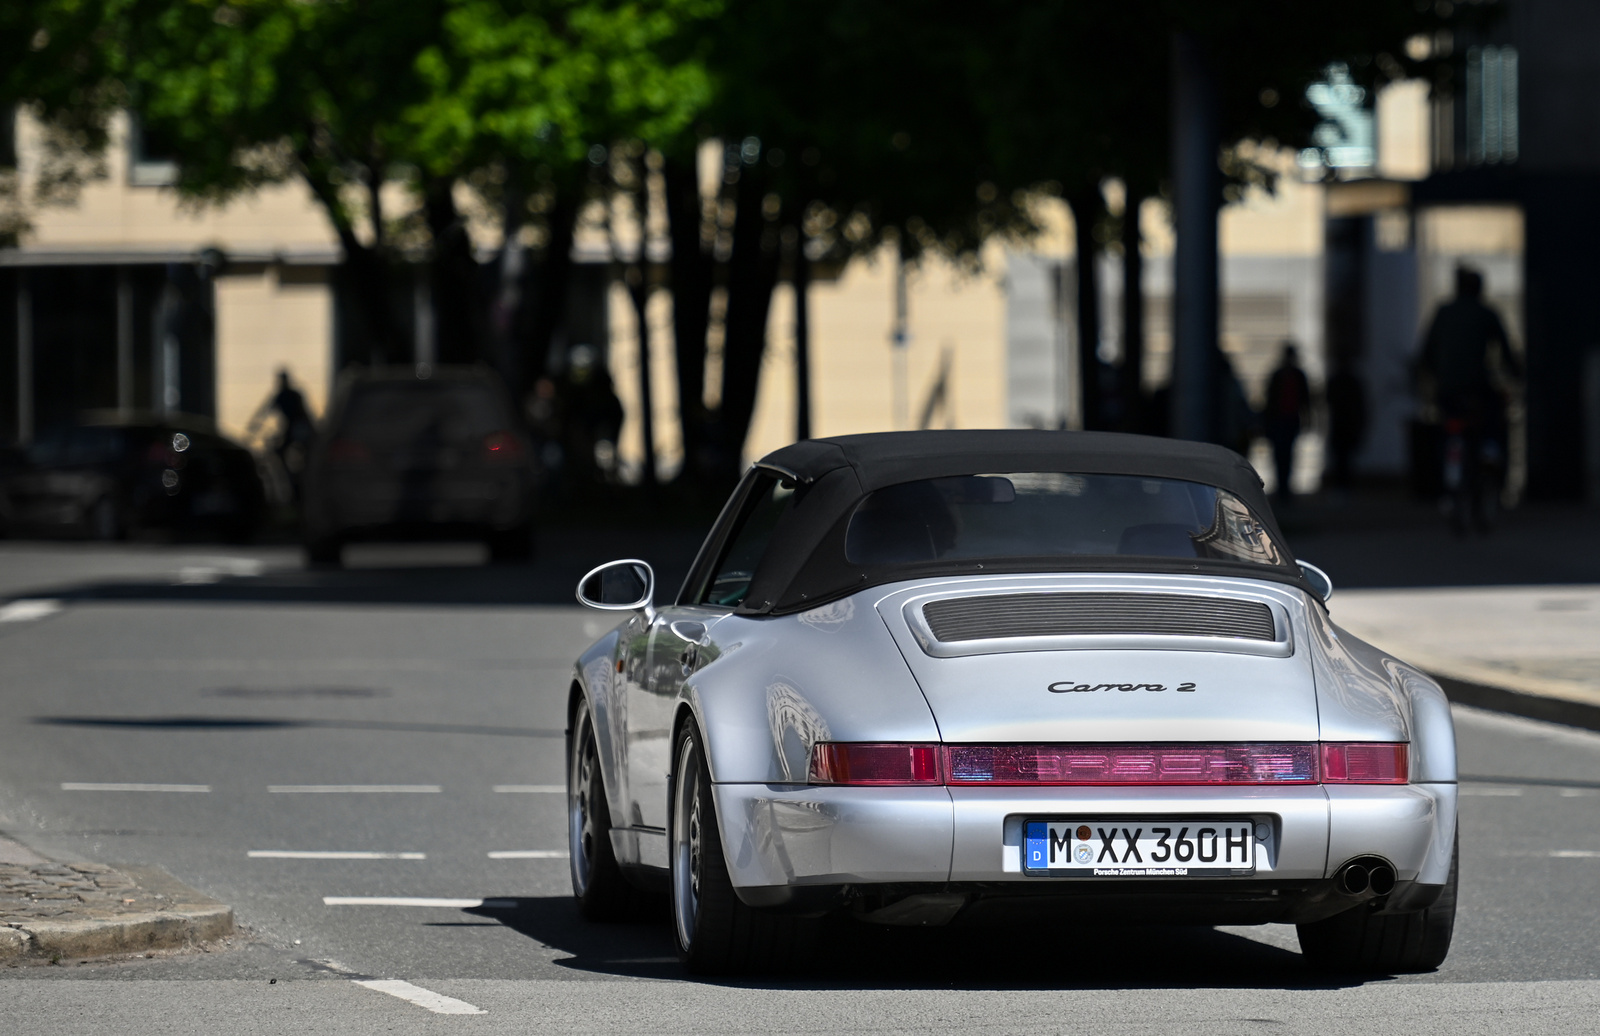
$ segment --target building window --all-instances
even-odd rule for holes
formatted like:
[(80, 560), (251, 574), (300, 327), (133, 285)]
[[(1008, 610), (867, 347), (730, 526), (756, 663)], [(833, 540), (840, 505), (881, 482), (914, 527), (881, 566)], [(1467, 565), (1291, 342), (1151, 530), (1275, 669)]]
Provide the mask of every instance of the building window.
[(1469, 164), (1493, 164), (1514, 162), (1518, 155), (1518, 55), (1512, 46), (1473, 46), (1467, 51), (1465, 105), (1465, 150)]
[(157, 133), (147, 129), (137, 114), (130, 113), (128, 142), (129, 154), (129, 183), (133, 186), (166, 186), (176, 183), (178, 175), (177, 151)]

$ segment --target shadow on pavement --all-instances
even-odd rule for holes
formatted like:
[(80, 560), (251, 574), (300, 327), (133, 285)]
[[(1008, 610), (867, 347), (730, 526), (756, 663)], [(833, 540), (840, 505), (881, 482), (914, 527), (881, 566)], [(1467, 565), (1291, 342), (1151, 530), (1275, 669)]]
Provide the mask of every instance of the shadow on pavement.
[[(395, 548), (354, 567), (312, 567), (304, 564), (298, 552), (272, 549), (281, 560), (251, 566), (255, 571), (240, 574), (219, 566), (198, 576), (177, 570), (114, 577), (93, 573), (92, 553), (84, 551), (88, 571), (82, 576), (56, 575), (49, 581), (7, 590), (7, 598), (50, 598), (59, 600), (430, 605), (572, 605), (578, 579), (596, 565), (622, 557), (644, 558), (657, 570), (657, 601), (674, 598), (685, 577), (703, 536), (702, 530), (557, 530), (540, 534), (538, 560), (529, 563), (491, 564), (476, 562), (407, 564), (407, 554), (426, 553), (426, 549)], [(250, 554), (249, 549), (212, 548), (213, 555)], [(41, 544), (42, 549), (61, 550), (62, 543)], [(180, 560), (184, 553), (174, 548), (170, 556)], [(143, 548), (144, 557), (161, 556)]]
[[(748, 988), (1021, 989), (1251, 988), (1332, 989), (1360, 985), (1365, 979), (1333, 976), (1309, 970), (1299, 954), (1209, 927), (1083, 925), (1041, 914), (1026, 927), (956, 923), (944, 928), (899, 928), (863, 924), (844, 917), (825, 918), (816, 958), (798, 973), (703, 981)], [(467, 912), (492, 919), (553, 949), (573, 954), (556, 965), (593, 974), (642, 978), (691, 979), (678, 962), (665, 917), (653, 924), (600, 924), (583, 921), (570, 897), (508, 897), (509, 909), (478, 908)]]
[(1455, 536), (1435, 506), (1398, 493), (1371, 492), (1347, 497), (1326, 494), (1277, 509), (1277, 518), (1295, 556), (1326, 569), (1338, 588), (1426, 587), (1600, 583), (1600, 512), (1573, 505), (1531, 503), (1502, 516), (1492, 533)]

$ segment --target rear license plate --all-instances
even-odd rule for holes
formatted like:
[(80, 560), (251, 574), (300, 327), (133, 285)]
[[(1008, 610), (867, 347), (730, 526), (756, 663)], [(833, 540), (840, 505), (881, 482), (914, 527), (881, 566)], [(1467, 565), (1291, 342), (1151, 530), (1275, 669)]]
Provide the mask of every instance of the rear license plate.
[(1154, 878), (1202, 876), (1245, 876), (1255, 873), (1256, 822), (1248, 819), (1093, 819), (1029, 820), (1023, 826), (1023, 870), (1030, 875)]

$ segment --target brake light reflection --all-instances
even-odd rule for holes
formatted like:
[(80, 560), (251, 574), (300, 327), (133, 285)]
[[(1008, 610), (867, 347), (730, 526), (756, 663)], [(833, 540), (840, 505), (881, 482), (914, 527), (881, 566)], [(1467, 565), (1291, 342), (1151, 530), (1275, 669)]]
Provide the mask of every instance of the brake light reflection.
[(489, 459), (502, 460), (512, 459), (520, 456), (522, 452), (521, 446), (517, 439), (512, 433), (505, 431), (498, 431), (490, 434), (484, 438), (483, 443), (485, 454)]
[(1405, 784), (1408, 778), (1406, 743), (1257, 743), (1154, 746), (1082, 745), (973, 745), (816, 743), (812, 750), (809, 779), (812, 784), (853, 785), (1054, 786), (1172, 785), (1314, 785), (1320, 783)]

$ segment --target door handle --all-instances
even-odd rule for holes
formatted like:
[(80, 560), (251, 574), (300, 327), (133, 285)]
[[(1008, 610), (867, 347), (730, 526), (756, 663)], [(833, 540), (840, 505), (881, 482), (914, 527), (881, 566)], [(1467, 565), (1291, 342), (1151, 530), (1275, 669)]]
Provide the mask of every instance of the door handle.
[(694, 643), (687, 644), (679, 658), (679, 662), (685, 676), (689, 675), (696, 667), (698, 660), (698, 645)]

